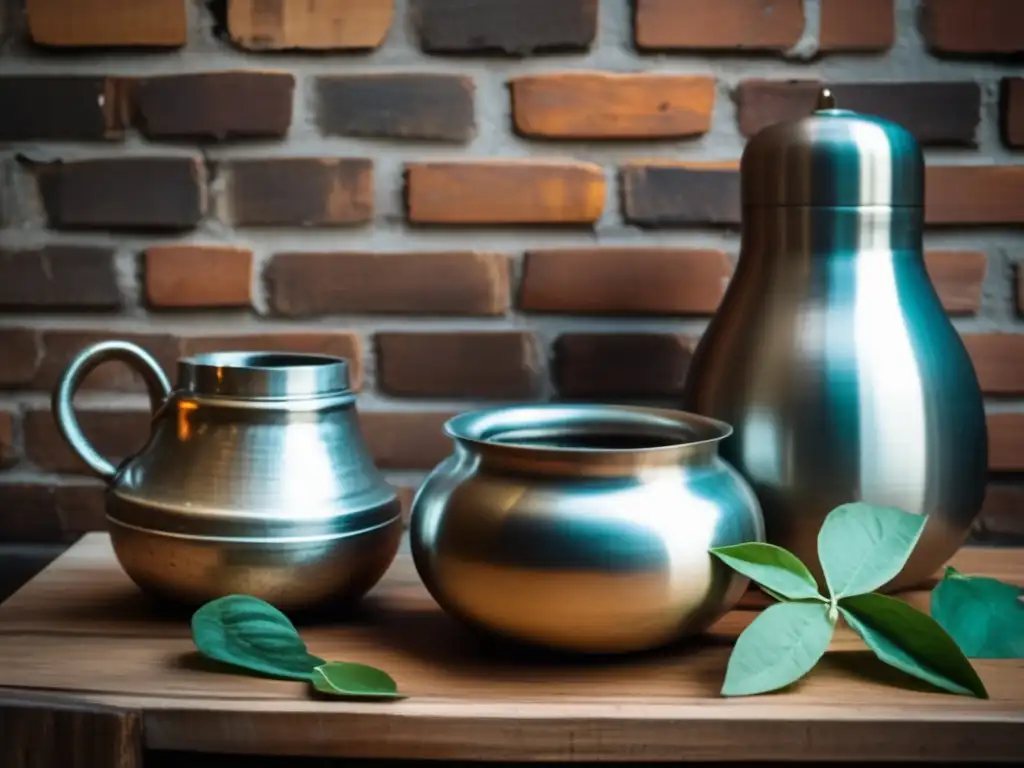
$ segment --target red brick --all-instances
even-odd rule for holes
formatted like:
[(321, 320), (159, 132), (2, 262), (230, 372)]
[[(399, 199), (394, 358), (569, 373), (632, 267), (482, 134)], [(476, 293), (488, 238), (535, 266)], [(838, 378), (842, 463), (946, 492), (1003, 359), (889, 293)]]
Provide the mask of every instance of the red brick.
[(458, 414), (451, 412), (361, 411), (360, 416), (360, 425), (372, 456), (379, 467), (386, 469), (431, 469), (446, 458), (453, 450), (452, 442), (444, 433), (444, 422)]
[(223, 139), (235, 137), (282, 137), (287, 134), (292, 118), (294, 77), (288, 73), (264, 71), (220, 71), (151, 77), (140, 80), (131, 88), (135, 122), (143, 134), (151, 138), (202, 138)]
[(824, 52), (855, 51), (881, 51), (891, 48), (895, 40), (895, 0), (821, 0), (819, 43), (819, 50)]
[(534, 340), (529, 333), (511, 332), (478, 332), (380, 333), (376, 334), (378, 387), (384, 393), (400, 397), (510, 399), (530, 398), (539, 394), (539, 378), (540, 362)]
[(318, 121), (321, 131), (328, 135), (359, 136), (464, 142), (472, 138), (475, 132), (474, 100), (475, 86), (470, 78), (452, 75), (432, 74), (371, 74), (322, 77), (317, 79)]
[(986, 543), (1015, 543), (1019, 544), (1024, 535), (1024, 484), (989, 483), (981, 512), (974, 526), (974, 533), (982, 541)]
[(287, 253), (274, 256), (265, 272), (270, 307), (276, 314), (297, 317), (329, 314), (378, 313), (452, 315), (502, 315), (509, 309), (509, 260), (501, 254), (464, 252), (379, 253), (348, 252), (344, 253)]
[(971, 357), (983, 391), (990, 395), (1024, 395), (1024, 334), (990, 333), (992, 334), (968, 334), (963, 337)]
[(9, 327), (0, 329), (0, 359), (3, 363), (0, 367), (0, 387), (5, 388), (17, 387), (30, 384), (36, 376), (40, 365), (42, 354), (42, 346), (39, 332), (30, 328)]
[(10, 410), (0, 410), (0, 468), (7, 468), (18, 462), (19, 457), (15, 442), (15, 434), (17, 414)]
[(186, 0), (57, 0), (24, 0), (29, 30), (34, 42), (41, 45), (75, 47), (177, 47), (185, 44), (187, 37), (187, 21)]
[(802, 0), (635, 0), (635, 35), (637, 48), (662, 50), (681, 49), (687, 50), (784, 51), (794, 46), (802, 36), (805, 22)]
[[(76, 408), (76, 416), (87, 439), (100, 454), (115, 463), (135, 454), (143, 447), (150, 433), (151, 415), (150, 410), (118, 410), (87, 408)], [(27, 411), (24, 420), (25, 455), (40, 468), (46, 471), (66, 473), (89, 474), (89, 470), (68, 445), (60, 434), (51, 411), (47, 409)]]
[(680, 335), (663, 333), (568, 333), (558, 337), (554, 345), (553, 376), (557, 391), (562, 398), (599, 399), (613, 397), (634, 397), (639, 398), (672, 397), (681, 395), (692, 352), (692, 340)]
[(952, 315), (969, 315), (976, 314), (980, 308), (982, 299), (982, 290), (987, 267), (987, 258), (984, 253), (967, 251), (928, 251), (924, 257), (929, 276), (938, 293), (947, 312)]
[(60, 229), (70, 228), (185, 229), (196, 226), (206, 211), (206, 195), (200, 160), (186, 157), (131, 157), (58, 162), (40, 166), (37, 170), (42, 198), (51, 226)]
[(0, 102), (6, 106), (0, 114), (0, 141), (51, 140), (113, 140), (122, 138), (125, 124), (124, 116), (121, 79), (98, 76), (75, 76), (23, 75), (0, 77)]
[[(974, 145), (976, 132), (981, 118), (981, 90), (978, 82), (946, 82), (828, 83), (840, 107), (894, 121), (913, 133), (923, 145)], [(744, 136), (752, 136), (773, 123), (801, 118), (813, 112), (823, 82), (815, 80), (795, 80), (779, 81), (752, 79), (741, 82), (737, 90), (740, 129)]]
[(491, 160), (493, 161), (416, 163), (407, 166), (406, 190), (410, 222), (416, 223), (443, 224), (593, 224), (599, 219), (603, 210), (606, 191), (604, 174), (598, 165), (580, 162), (542, 162), (522, 160)]
[(1014, 166), (985, 165), (981, 166), (955, 165), (951, 166), (929, 166), (926, 173), (926, 222), (933, 225), (965, 225), (1024, 224), (1024, 165)]
[(644, 247), (606, 247), (531, 251), (526, 256), (522, 283), (521, 308), (526, 311), (589, 314), (694, 315), (711, 315), (719, 304), (732, 269), (730, 259), (722, 251), (715, 251)]
[(412, 15), (421, 46), (425, 51), (437, 53), (490, 53), (516, 56), (559, 51), (585, 50), (591, 46), (597, 34), (598, 0), (511, 0), (414, 0)]
[(1009, 146), (1015, 148), (1024, 148), (1024, 78), (1004, 78), (1002, 82), (1001, 95), (1001, 124), (1003, 140)]
[(933, 52), (956, 55), (992, 55), (999, 56), (1024, 52), (1024, 4), (1017, 0), (922, 0), (923, 33), (926, 42)]
[(246, 249), (223, 246), (182, 245), (152, 246), (145, 251), (145, 290), (148, 303), (155, 308), (221, 308), (250, 306), (252, 299), (252, 252)]
[(369, 221), (373, 214), (373, 169), (371, 160), (350, 158), (284, 158), (280, 159), (230, 161), (227, 166), (231, 219), (235, 225), (272, 226), (326, 226), (355, 224)]
[(621, 175), (623, 213), (627, 221), (642, 227), (697, 225), (735, 225), (740, 223), (740, 182), (737, 162), (664, 162), (632, 163), (622, 168)]
[(187, 337), (182, 340), (182, 354), (188, 356), (218, 351), (275, 352), (288, 352), (302, 354), (318, 354), (344, 358), (348, 361), (351, 389), (360, 390), (363, 378), (362, 347), (359, 337), (355, 333), (342, 331), (308, 332), (270, 332), (230, 335), (207, 335)]
[[(176, 339), (168, 334), (131, 332), (118, 329), (100, 330), (85, 330), (77, 329), (50, 329), (41, 331), (44, 354), (32, 381), (32, 388), (52, 391), (74, 357), (87, 347), (100, 341), (117, 340), (135, 343), (153, 356), (168, 376), (173, 377), (178, 356), (178, 344)], [(87, 376), (82, 385), (82, 389), (95, 390), (146, 392), (144, 381), (133, 369), (123, 363), (110, 362), (100, 366)]]
[(988, 436), (989, 469), (994, 472), (1015, 472), (1024, 471), (1024, 413), (990, 413), (987, 418)]
[(565, 72), (517, 77), (510, 82), (514, 125), (519, 134), (530, 137), (574, 139), (629, 139), (685, 137), (701, 135), (710, 131), (715, 98), (715, 81), (713, 77), (660, 74), (624, 74), (597, 72)]
[(379, 46), (383, 41), (391, 25), (394, 11), (394, 0), (305, 0), (299, 3), (292, 0), (226, 0), (226, 25), (231, 41), (241, 47), (253, 50), (278, 50), (301, 49), (313, 50), (370, 49)]
[(122, 301), (117, 282), (112, 248), (52, 245), (32, 250), (0, 250), (0, 309), (28, 312), (71, 310), (115, 310), (121, 307)]

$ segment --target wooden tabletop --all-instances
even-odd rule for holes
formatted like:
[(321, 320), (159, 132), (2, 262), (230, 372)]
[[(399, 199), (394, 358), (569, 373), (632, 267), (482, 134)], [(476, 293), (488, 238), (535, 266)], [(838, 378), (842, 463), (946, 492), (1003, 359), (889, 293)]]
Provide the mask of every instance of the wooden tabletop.
[[(171, 617), (146, 602), (116, 564), (107, 535), (90, 533), (0, 607), (0, 712), (59, 710), (74, 718), (90, 714), (129, 741), (140, 734), (145, 748), (254, 754), (518, 761), (673, 761), (823, 759), (898, 760), (1024, 760), (1024, 660), (974, 661), (992, 697), (986, 701), (934, 692), (879, 664), (845, 626), (837, 631), (832, 651), (806, 679), (784, 693), (731, 700), (718, 696), (732, 642), (757, 613), (757, 598), (729, 614), (698, 642), (645, 655), (596, 662), (525, 656), (471, 635), (442, 614), (420, 584), (408, 556), (403, 554), (353, 617), (298, 625), (312, 652), (324, 658), (373, 664), (390, 672), (409, 699), (385, 704), (312, 699), (305, 684), (214, 672), (191, 643), (187, 614)], [(952, 562), (958, 569), (1024, 585), (1024, 549), (963, 549)], [(926, 610), (928, 591), (903, 596)]]

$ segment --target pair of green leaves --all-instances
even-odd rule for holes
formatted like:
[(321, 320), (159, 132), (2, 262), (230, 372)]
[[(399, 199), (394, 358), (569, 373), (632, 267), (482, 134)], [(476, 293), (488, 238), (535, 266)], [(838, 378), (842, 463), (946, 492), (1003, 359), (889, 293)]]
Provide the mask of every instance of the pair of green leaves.
[(193, 640), (198, 650), (207, 657), (232, 666), (276, 678), (309, 681), (318, 692), (340, 697), (389, 699), (404, 698), (398, 691), (396, 682), (383, 671), (366, 665), (344, 662), (330, 662), (309, 653), (305, 643), (292, 623), (285, 615), (269, 603), (249, 595), (229, 595), (207, 602), (192, 615), (191, 625)]
[(764, 610), (739, 637), (730, 657), (721, 694), (729, 696), (759, 694), (783, 688), (803, 677), (818, 663), (828, 648), (840, 614), (882, 662), (942, 689), (957, 694), (988, 698), (982, 682), (956, 642), (937, 621), (900, 600), (874, 592), (897, 576), (918, 542), (927, 518), (897, 509), (854, 503), (837, 507), (826, 517), (818, 535), (818, 554), (829, 595), (822, 595), (814, 578), (804, 563), (786, 549), (764, 543), (748, 543), (711, 549), (711, 553), (739, 573), (749, 577), (780, 602)]
[(943, 578), (932, 592), (930, 608), (932, 617), (953, 637), (969, 658), (986, 658), (993, 659), (1024, 658), (1024, 590), (993, 578), (964, 575), (951, 567), (947, 567)]

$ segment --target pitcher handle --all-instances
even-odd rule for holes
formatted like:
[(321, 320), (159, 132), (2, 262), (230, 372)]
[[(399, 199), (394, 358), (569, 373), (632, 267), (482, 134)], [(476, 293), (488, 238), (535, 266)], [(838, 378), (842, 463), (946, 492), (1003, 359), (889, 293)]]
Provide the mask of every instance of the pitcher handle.
[(96, 475), (105, 480), (111, 479), (117, 473), (117, 467), (97, 452), (82, 432), (74, 411), (73, 399), (81, 383), (90, 372), (103, 363), (111, 361), (118, 361), (126, 364), (141, 375), (146, 385), (152, 409), (155, 413), (170, 394), (171, 387), (167, 377), (155, 359), (146, 351), (133, 343), (122, 341), (105, 341), (90, 346), (80, 352), (72, 361), (59, 380), (52, 396), (52, 407), (58, 428), (62, 436), (72, 449)]

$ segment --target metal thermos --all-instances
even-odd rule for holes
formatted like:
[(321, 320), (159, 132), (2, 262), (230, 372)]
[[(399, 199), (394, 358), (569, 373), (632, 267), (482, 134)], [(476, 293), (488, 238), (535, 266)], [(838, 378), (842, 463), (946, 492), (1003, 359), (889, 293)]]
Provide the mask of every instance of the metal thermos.
[(929, 516), (922, 537), (903, 571), (883, 589), (892, 591), (920, 583), (937, 572), (962, 544), (983, 502), (987, 475), (987, 437), (983, 399), (972, 363), (931, 282), (923, 260), (924, 162), (920, 147), (908, 130), (885, 120), (837, 108), (830, 91), (822, 89), (817, 110), (805, 118), (770, 125), (750, 140), (741, 159), (742, 233), (739, 261), (722, 302), (695, 351), (682, 407), (732, 424), (735, 433), (722, 444), (721, 453), (750, 482), (762, 505), (768, 541), (791, 550), (807, 563), (823, 585), (817, 554), (817, 533), (829, 510), (855, 500)]

